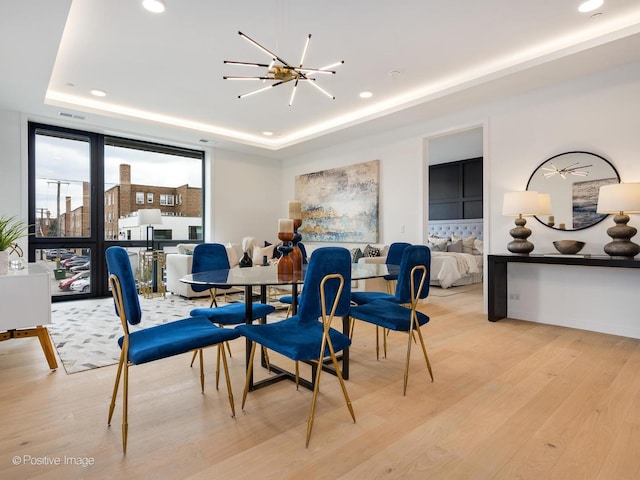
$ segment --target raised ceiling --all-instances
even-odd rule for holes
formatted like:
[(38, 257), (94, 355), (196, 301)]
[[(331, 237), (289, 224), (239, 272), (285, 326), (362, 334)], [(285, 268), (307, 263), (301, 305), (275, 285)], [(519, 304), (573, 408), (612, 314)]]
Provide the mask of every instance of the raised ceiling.
[[(578, 13), (578, 1), (456, 0), (403, 0), (396, 2), (362, 0), (310, 2), (279, 0), (237, 0), (233, 2), (166, 0), (166, 12), (155, 15), (143, 9), (140, 0), (94, 0), (90, 1), (10, 0), (0, 4), (0, 61), (4, 67), (0, 85), (0, 108), (21, 111), (38, 118), (63, 119), (81, 128), (91, 127), (114, 131), (133, 131), (159, 138), (170, 136), (193, 144), (201, 139), (229, 148), (243, 147), (268, 154), (302, 151), (335, 140), (401, 125), (464, 105), (468, 105), (640, 59), (640, 3), (636, 0), (608, 0), (595, 13)], [(307, 34), (313, 34), (304, 65), (319, 67), (344, 59), (336, 75), (317, 77), (321, 86), (337, 97), (333, 101), (308, 85), (300, 84), (294, 104), (290, 107), (291, 83), (240, 100), (237, 96), (261, 85), (223, 80), (224, 75), (254, 75), (255, 71), (222, 63), (226, 60), (269, 63), (268, 57), (237, 34), (240, 30), (294, 65), (299, 61)], [(91, 88), (106, 91), (106, 97), (91, 96)], [(358, 94), (365, 90), (373, 92), (373, 98), (361, 99)]]

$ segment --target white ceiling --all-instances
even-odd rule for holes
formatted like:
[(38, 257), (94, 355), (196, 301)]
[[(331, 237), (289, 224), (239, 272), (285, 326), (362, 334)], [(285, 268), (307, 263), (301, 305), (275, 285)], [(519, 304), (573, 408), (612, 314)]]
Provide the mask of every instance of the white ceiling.
[[(360, 135), (376, 133), (469, 106), (640, 59), (640, 2), (636, 0), (606, 0), (595, 16), (577, 12), (578, 0), (399, 0), (395, 2), (372, 0), (327, 0), (320, 2), (296, 0), (236, 0), (232, 3), (207, 0), (166, 0), (167, 12), (153, 15), (142, 8), (140, 0), (1, 0), (0, 5), (0, 108), (25, 112), (33, 118), (114, 133), (132, 131), (153, 138), (168, 138), (193, 144), (204, 138), (223, 148), (242, 149), (274, 157), (287, 156)], [(299, 63), (306, 36), (313, 34), (304, 66), (319, 68), (342, 59), (336, 75), (318, 76), (318, 83), (336, 97), (333, 101), (305, 83), (299, 85), (294, 104), (288, 106), (292, 82), (240, 100), (238, 96), (262, 84), (224, 80), (222, 75), (253, 75), (261, 70), (222, 64), (226, 60), (269, 63), (270, 58), (238, 35), (240, 30), (293, 65)], [(108, 92), (104, 99), (89, 95), (93, 87)], [(375, 93), (368, 101), (357, 96), (363, 89)], [(60, 117), (62, 111), (82, 118)], [(262, 134), (266, 129), (275, 133), (271, 138)]]

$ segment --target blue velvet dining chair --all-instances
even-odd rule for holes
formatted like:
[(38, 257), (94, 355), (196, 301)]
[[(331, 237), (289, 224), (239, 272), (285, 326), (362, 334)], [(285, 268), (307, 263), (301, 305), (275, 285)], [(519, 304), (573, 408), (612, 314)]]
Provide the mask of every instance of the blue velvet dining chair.
[[(393, 301), (395, 297), (395, 283), (397, 280), (398, 274), (390, 274), (383, 277), (387, 285), (387, 292), (373, 292), (375, 291), (352, 292), (351, 297), (352, 302), (359, 306), (379, 299), (385, 299)], [(385, 262), (386, 265), (400, 265), (404, 250), (412, 244), (401, 242), (395, 242), (390, 245)]]
[[(379, 299), (383, 299), (391, 301), (395, 301), (395, 290), (398, 273), (383, 276), (387, 288), (387, 292), (368, 291), (356, 292), (352, 292), (351, 297), (352, 303), (359, 305), (363, 305)], [(401, 262), (404, 250), (412, 244), (404, 242), (395, 242), (390, 245), (385, 262), (386, 265), (390, 265), (399, 266)], [(383, 349), (385, 359), (387, 354), (387, 345), (386, 341), (387, 331), (383, 331)], [(376, 351), (377, 359), (379, 359), (379, 329), (377, 326), (376, 331)], [(351, 322), (350, 337), (353, 337), (355, 322)]]
[[(283, 295), (283, 296), (279, 297), (279, 302), (288, 305), (286, 316), (289, 317), (292, 311), (293, 298), (293, 294)], [(297, 244), (301, 251), (303, 265), (308, 264), (308, 258), (305, 246), (301, 241)], [(297, 301), (299, 302), (299, 294)]]
[(403, 395), (406, 395), (412, 339), (414, 331), (419, 340), (431, 379), (433, 382), (433, 375), (420, 327), (430, 321), (429, 316), (417, 310), (418, 301), (427, 297), (429, 292), (430, 265), (431, 257), (429, 248), (421, 244), (408, 247), (404, 250), (398, 274), (396, 291), (393, 299), (378, 299), (362, 305), (352, 307), (350, 311), (350, 317), (370, 323), (387, 330), (399, 331), (408, 333), (407, 352), (404, 375)]
[[(209, 308), (196, 308), (190, 311), (191, 316), (206, 316), (212, 323), (222, 326), (238, 325), (246, 322), (246, 308), (244, 303), (232, 303), (218, 306), (216, 300), (216, 288), (212, 288), (206, 285), (192, 284), (193, 291), (202, 291), (209, 290), (212, 300)], [(192, 273), (198, 273), (207, 271), (224, 270), (230, 269), (226, 248), (220, 243), (204, 243), (196, 246), (193, 253)], [(275, 311), (275, 307), (255, 301), (252, 305), (252, 316), (251, 321), (265, 317)], [(216, 364), (216, 388), (218, 387), (220, 368), (220, 354), (219, 352)], [(194, 352), (191, 364), (195, 361), (198, 352)], [(228, 352), (231, 357), (231, 351), (227, 343)], [(230, 288), (230, 286), (225, 286), (220, 288)]]
[[(123, 453), (126, 453), (128, 430), (128, 394), (129, 366), (151, 362), (191, 351), (200, 351), (200, 374), (201, 390), (204, 394), (204, 379), (202, 349), (240, 337), (239, 332), (232, 329), (226, 329), (215, 326), (205, 317), (191, 317), (132, 332), (129, 331), (129, 325), (139, 325), (142, 319), (142, 315), (136, 283), (133, 274), (128, 253), (121, 247), (114, 246), (106, 249), (106, 261), (110, 275), (109, 280), (114, 300), (116, 313), (121, 321), (124, 334), (118, 341), (121, 351), (119, 363), (109, 411), (108, 424), (110, 425), (114, 410), (121, 377), (123, 375), (123, 400), (122, 437)], [(232, 416), (236, 415), (225, 353), (223, 349), (222, 356)]]
[(308, 447), (313, 425), (316, 402), (318, 394), (323, 362), (325, 358), (330, 357), (341, 386), (348, 409), (355, 423), (355, 416), (336, 355), (336, 353), (348, 348), (351, 342), (348, 336), (332, 328), (331, 323), (334, 318), (348, 315), (350, 303), (351, 259), (348, 249), (338, 247), (323, 247), (314, 251), (307, 268), (304, 280), (304, 289), (300, 296), (300, 304), (297, 314), (284, 320), (269, 324), (251, 325), (241, 325), (235, 328), (252, 343), (242, 404), (244, 408), (253, 369), (253, 361), (257, 343), (296, 362), (296, 387), (299, 379), (299, 361), (312, 362), (316, 367), (312, 400), (307, 425), (306, 446)]

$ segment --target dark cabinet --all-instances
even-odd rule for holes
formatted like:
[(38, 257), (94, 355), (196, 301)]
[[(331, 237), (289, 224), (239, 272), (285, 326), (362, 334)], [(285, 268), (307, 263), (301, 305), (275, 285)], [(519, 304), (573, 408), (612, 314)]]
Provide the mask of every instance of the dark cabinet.
[(482, 218), (483, 214), (482, 196), (483, 192), (483, 159), (480, 157), (471, 159), (430, 166), (429, 171), (429, 219), (434, 220), (465, 219)]

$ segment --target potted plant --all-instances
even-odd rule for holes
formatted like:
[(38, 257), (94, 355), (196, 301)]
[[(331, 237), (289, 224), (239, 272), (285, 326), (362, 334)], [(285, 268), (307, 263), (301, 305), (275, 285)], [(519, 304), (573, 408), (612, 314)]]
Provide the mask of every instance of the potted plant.
[(15, 242), (19, 239), (27, 235), (27, 225), (22, 220), (18, 219), (14, 216), (9, 217), (4, 215), (0, 217), (0, 275), (8, 274), (9, 258), (12, 249), (19, 248)]

